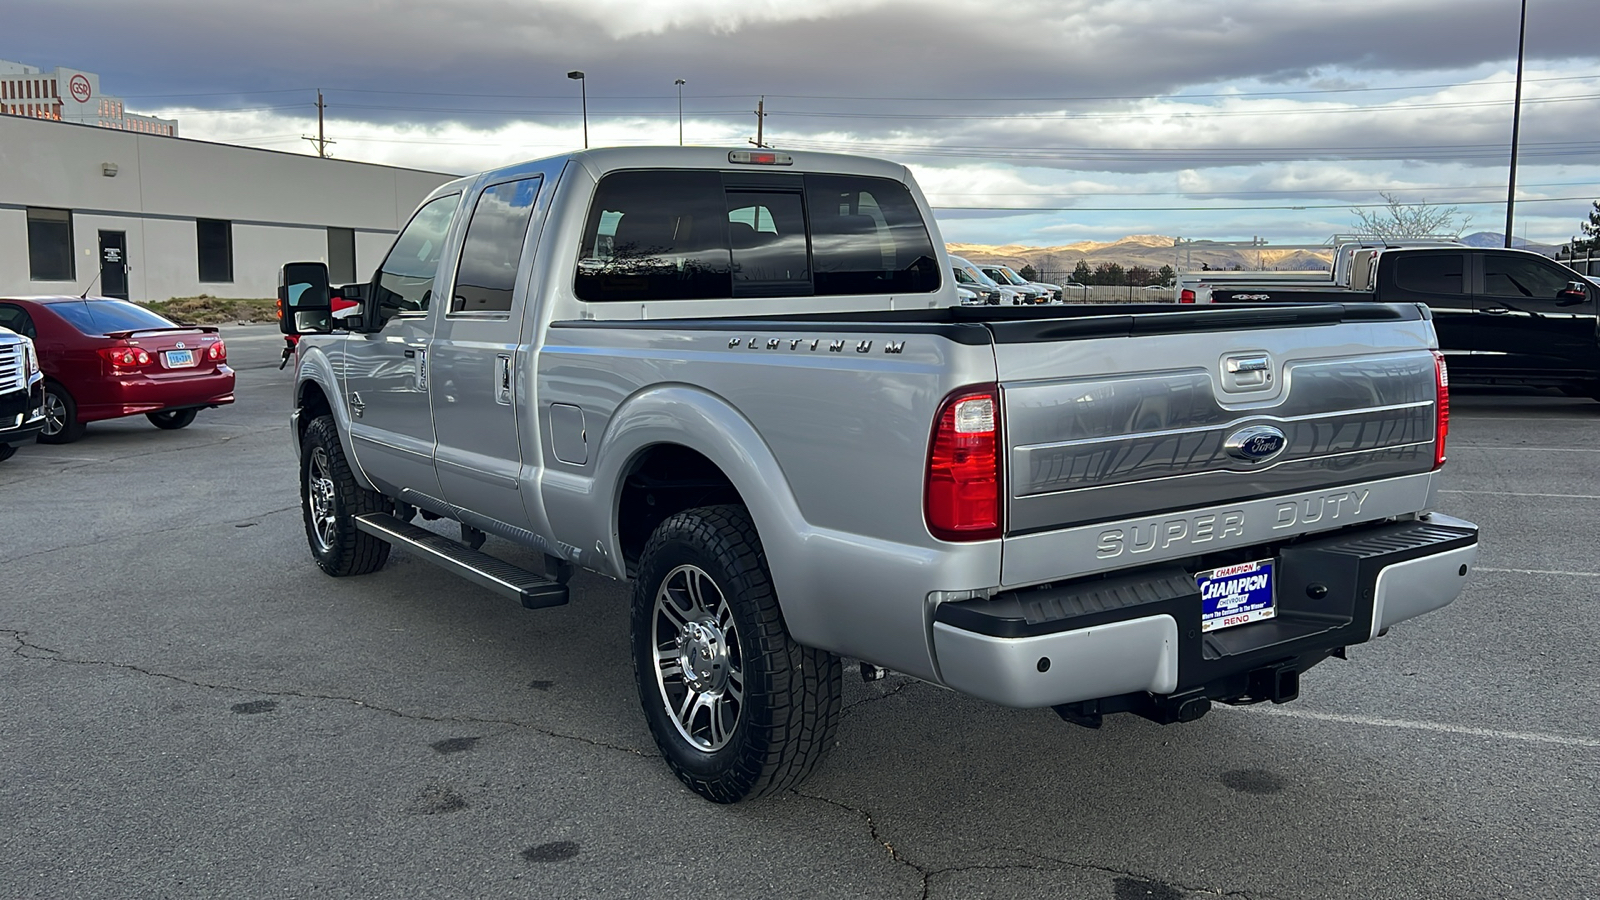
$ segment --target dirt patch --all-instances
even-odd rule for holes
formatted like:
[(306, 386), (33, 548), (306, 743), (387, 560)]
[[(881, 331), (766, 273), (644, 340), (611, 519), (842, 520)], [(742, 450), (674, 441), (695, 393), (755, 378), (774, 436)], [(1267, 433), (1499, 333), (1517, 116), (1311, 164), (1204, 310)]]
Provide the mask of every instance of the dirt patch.
[(142, 304), (154, 312), (178, 323), (202, 325), (267, 323), (277, 322), (275, 298), (221, 298), (203, 294), (196, 297), (184, 297)]

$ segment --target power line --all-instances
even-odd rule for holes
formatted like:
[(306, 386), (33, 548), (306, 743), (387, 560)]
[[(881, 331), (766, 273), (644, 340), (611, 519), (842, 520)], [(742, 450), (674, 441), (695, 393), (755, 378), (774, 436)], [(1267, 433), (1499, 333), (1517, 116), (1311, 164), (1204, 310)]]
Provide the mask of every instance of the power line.
[[(936, 206), (931, 204), (929, 209), (945, 211), (1036, 212), (1131, 212), (1186, 211), (1222, 212), (1237, 211), (1350, 209), (1387, 208), (1389, 203), (1375, 204), (1306, 204), (1284, 205), (1220, 206), (1149, 206), (1127, 207), (1087, 207), (1081, 206), (1059, 207)], [(1487, 200), (1483, 201), (1446, 201), (1429, 203), (1436, 206), (1467, 206), (1504, 205), (1504, 200)], [(1590, 196), (1526, 199), (1518, 198), (1521, 204), (1583, 201), (1593, 200)]]

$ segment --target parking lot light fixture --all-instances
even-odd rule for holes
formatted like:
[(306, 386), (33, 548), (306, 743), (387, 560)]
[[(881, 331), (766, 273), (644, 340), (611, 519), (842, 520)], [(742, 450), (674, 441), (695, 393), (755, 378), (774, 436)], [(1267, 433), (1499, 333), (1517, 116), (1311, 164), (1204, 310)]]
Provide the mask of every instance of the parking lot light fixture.
[(586, 97), (586, 86), (585, 73), (578, 70), (574, 70), (567, 73), (569, 79), (579, 81), (582, 105), (583, 138), (584, 148), (588, 149)]
[(683, 134), (683, 106), (682, 95), (683, 87), (686, 83), (685, 79), (679, 78), (674, 81), (678, 92), (678, 117), (679, 143), (682, 147), (684, 143)]

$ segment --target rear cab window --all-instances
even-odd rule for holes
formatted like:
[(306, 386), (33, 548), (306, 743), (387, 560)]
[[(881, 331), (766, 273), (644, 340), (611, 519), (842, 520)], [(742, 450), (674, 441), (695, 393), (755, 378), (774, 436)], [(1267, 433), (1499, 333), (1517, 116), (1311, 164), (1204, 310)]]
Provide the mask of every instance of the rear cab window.
[(890, 179), (856, 176), (805, 174), (754, 178), (745, 174), (694, 170), (642, 170), (610, 173), (600, 180), (587, 218), (573, 286), (579, 299), (592, 302), (749, 297), (931, 293), (941, 285), (934, 248), (917, 205), (906, 186)]

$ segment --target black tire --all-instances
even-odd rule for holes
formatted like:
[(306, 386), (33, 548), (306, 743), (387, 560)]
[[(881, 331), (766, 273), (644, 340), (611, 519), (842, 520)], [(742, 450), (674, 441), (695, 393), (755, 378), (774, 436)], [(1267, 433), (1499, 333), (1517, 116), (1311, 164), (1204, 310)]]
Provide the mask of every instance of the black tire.
[(16, 452), (16, 447), (8, 444), (0, 444), (0, 461), (4, 461), (12, 457)]
[(192, 407), (188, 409), (170, 410), (145, 414), (147, 419), (158, 428), (165, 430), (176, 430), (184, 428), (194, 421), (198, 411)]
[[(715, 506), (682, 511), (666, 519), (655, 531), (644, 550), (633, 589), (631, 631), (637, 687), (647, 722), (668, 766), (690, 788), (713, 802), (732, 803), (777, 792), (798, 784), (820, 764), (833, 745), (842, 707), (842, 664), (834, 654), (796, 644), (785, 627), (756, 529), (743, 506)], [(700, 588), (691, 594), (691, 580)]]
[(331, 416), (320, 416), (308, 425), (302, 443), (300, 473), (303, 518), (309, 546), (318, 566), (329, 575), (342, 576), (368, 574), (382, 567), (391, 551), (388, 543), (357, 529), (354, 518), (362, 514), (393, 511), (393, 504), (382, 494), (362, 488), (355, 480), (340, 444), (337, 428)]
[(76, 441), (82, 437), (86, 428), (86, 424), (78, 421), (76, 404), (70, 393), (58, 383), (47, 381), (44, 387), (45, 424), (37, 438), (38, 442), (48, 444), (64, 444)]

